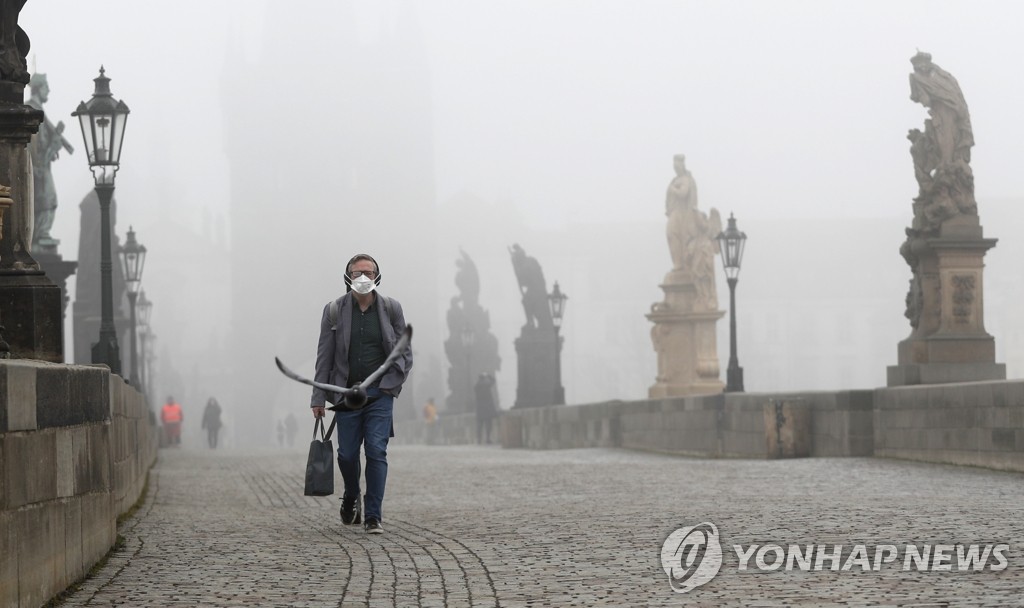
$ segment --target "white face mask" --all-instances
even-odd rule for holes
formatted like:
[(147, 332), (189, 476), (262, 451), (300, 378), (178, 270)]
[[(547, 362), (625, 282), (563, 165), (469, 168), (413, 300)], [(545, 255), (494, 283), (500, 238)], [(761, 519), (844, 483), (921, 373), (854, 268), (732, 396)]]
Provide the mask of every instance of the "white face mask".
[(364, 295), (371, 293), (376, 287), (375, 281), (364, 275), (351, 280), (351, 287), (357, 294)]

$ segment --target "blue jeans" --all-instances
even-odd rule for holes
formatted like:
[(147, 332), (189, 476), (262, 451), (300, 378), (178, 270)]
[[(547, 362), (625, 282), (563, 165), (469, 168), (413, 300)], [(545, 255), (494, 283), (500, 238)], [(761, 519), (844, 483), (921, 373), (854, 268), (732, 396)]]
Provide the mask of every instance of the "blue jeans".
[(361, 473), (360, 448), (362, 444), (366, 457), (366, 488), (364, 504), (364, 521), (370, 519), (382, 520), (382, 505), (385, 489), (388, 466), (387, 459), (387, 448), (392, 427), (393, 397), (382, 393), (374, 386), (367, 390), (368, 398), (378, 398), (358, 411), (341, 410), (337, 411), (338, 461), (344, 482), (344, 497), (350, 499), (360, 494), (360, 477)]

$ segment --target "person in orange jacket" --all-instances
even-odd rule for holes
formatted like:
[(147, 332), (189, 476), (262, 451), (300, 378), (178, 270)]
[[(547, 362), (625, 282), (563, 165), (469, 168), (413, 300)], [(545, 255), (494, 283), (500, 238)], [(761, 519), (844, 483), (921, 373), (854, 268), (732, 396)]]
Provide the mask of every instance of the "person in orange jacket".
[(181, 433), (181, 425), (183, 421), (183, 414), (181, 406), (174, 400), (173, 396), (168, 396), (166, 402), (161, 411), (161, 419), (168, 445), (180, 445)]

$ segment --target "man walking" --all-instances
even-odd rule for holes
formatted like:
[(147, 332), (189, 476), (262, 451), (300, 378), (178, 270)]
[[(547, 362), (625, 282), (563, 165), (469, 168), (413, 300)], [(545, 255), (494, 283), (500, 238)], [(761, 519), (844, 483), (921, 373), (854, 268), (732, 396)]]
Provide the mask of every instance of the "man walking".
[[(368, 254), (357, 254), (347, 264), (345, 270), (346, 294), (325, 306), (322, 317), (315, 369), (315, 381), (346, 387), (358, 385), (382, 365), (407, 326), (399, 301), (375, 292), (381, 280), (379, 266)], [(359, 524), (362, 519), (367, 533), (382, 534), (382, 507), (388, 467), (387, 450), (389, 439), (393, 434), (393, 405), (412, 366), (412, 351), (407, 349), (367, 391), (367, 402), (361, 409), (349, 410), (342, 406), (337, 412), (338, 444), (338, 463), (345, 483), (340, 513), (343, 524)], [(311, 399), (312, 414), (318, 418), (325, 415), (325, 400), (344, 404), (338, 396), (314, 387)], [(360, 481), (361, 472), (360, 447), (364, 450), (366, 458), (366, 499), (361, 502)]]

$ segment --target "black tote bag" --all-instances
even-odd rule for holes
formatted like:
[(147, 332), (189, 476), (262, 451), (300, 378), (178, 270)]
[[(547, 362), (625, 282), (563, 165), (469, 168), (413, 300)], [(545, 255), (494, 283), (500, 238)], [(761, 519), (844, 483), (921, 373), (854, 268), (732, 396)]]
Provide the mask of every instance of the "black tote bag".
[[(331, 437), (337, 419), (333, 420), (325, 434), (323, 427), (323, 417), (316, 419), (315, 425), (307, 459), (304, 495), (309, 496), (328, 496), (334, 494), (334, 452)], [(316, 438), (318, 428), (320, 432), (320, 438)]]

